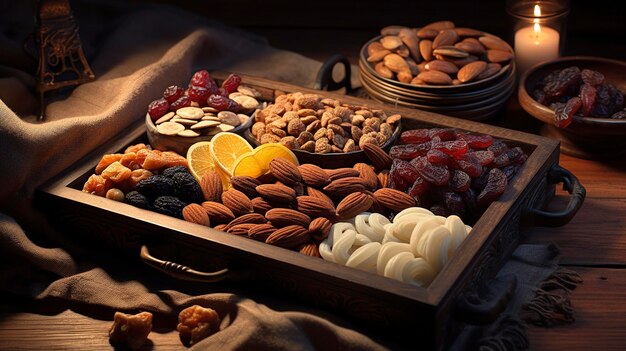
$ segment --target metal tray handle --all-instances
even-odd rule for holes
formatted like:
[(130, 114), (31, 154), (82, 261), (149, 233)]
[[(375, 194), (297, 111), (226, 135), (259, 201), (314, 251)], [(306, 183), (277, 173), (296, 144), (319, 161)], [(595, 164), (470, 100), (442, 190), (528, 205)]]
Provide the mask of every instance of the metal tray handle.
[(141, 245), (140, 255), (141, 259), (147, 264), (163, 272), (172, 277), (183, 280), (206, 282), (212, 283), (221, 281), (225, 279), (229, 273), (229, 269), (224, 269), (214, 272), (201, 272), (180, 264), (168, 261), (161, 260), (151, 255), (146, 245)]
[[(351, 68), (349, 60), (344, 55), (336, 54), (324, 62), (319, 71), (316, 79), (314, 88), (320, 90), (334, 91), (346, 87), (346, 93), (348, 93), (352, 90), (351, 81)], [(333, 73), (334, 67), (338, 64), (343, 64), (345, 74), (343, 78), (340, 82), (336, 82), (333, 77)]]
[(468, 293), (459, 296), (456, 301), (456, 312), (458, 319), (467, 323), (478, 325), (493, 323), (506, 308), (517, 287), (517, 279), (515, 275), (507, 274), (489, 281), (488, 285), (484, 287), (482, 292), (478, 293)]
[(531, 222), (536, 226), (553, 227), (563, 226), (569, 222), (575, 215), (582, 205), (586, 196), (586, 190), (577, 178), (568, 170), (556, 164), (551, 167), (547, 176), (549, 184), (563, 183), (563, 189), (568, 191), (571, 196), (566, 208), (558, 212), (550, 212), (539, 209), (531, 209), (527, 212), (531, 218)]

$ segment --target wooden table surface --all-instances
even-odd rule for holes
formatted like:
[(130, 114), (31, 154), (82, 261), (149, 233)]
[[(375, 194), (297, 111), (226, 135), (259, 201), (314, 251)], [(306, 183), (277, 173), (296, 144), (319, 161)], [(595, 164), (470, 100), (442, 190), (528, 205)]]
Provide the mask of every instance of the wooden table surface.
[[(559, 325), (551, 328), (529, 327), (531, 350), (626, 350), (626, 158), (600, 162), (574, 158), (562, 154), (559, 164), (577, 176), (587, 191), (587, 198), (576, 216), (568, 225), (558, 228), (532, 228), (525, 233), (525, 243), (542, 243), (555, 242), (562, 250), (562, 265), (579, 273), (585, 281), (570, 295), (575, 314), (576, 322), (568, 325)], [(107, 350), (112, 348), (108, 343), (107, 333), (111, 316), (93, 319), (80, 312), (82, 308), (69, 306), (61, 310), (51, 310), (25, 303), (12, 304), (5, 302), (0, 305), (0, 350), (45, 350), (68, 349), (79, 350), (92, 349)], [(302, 33), (297, 40), (290, 39), (277, 31), (269, 29), (258, 34), (269, 36), (272, 45), (299, 52), (307, 56), (322, 60), (336, 52), (341, 52), (355, 62), (360, 44), (368, 39), (369, 33), (354, 31), (339, 33), (332, 30)], [(536, 133), (540, 125), (521, 109), (514, 95), (501, 115), (487, 122)], [(155, 331), (150, 335), (154, 350), (184, 349), (170, 331)], [(335, 37), (330, 46), (313, 45), (315, 36)], [(567, 198), (566, 193), (560, 192), (553, 202), (553, 206), (563, 205)]]

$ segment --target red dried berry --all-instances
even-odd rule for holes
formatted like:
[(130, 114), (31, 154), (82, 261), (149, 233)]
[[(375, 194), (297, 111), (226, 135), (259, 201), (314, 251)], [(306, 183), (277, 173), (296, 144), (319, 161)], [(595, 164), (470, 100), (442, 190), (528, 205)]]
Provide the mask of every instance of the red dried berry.
[(492, 145), (494, 140), (491, 136), (487, 135), (480, 135), (461, 133), (458, 135), (458, 139), (464, 140), (468, 143), (469, 147), (476, 149), (485, 149)]
[(187, 92), (190, 100), (196, 102), (200, 104), (204, 104), (210, 95), (210, 93), (207, 88), (203, 87), (196, 86), (190, 85)]
[(175, 112), (177, 110), (183, 107), (187, 107), (191, 105), (191, 101), (188, 96), (184, 95), (183, 95), (170, 105), (170, 110)]
[(509, 150), (496, 157), (493, 162), (493, 165), (498, 168), (506, 166), (516, 162), (524, 154), (523, 150), (519, 147), (514, 148)]
[(420, 197), (426, 193), (429, 188), (429, 184), (425, 179), (418, 175), (418, 176), (415, 180), (411, 186), (408, 191), (408, 194), (414, 197)]
[(555, 112), (555, 125), (560, 128), (566, 128), (571, 122), (574, 115), (582, 106), (582, 100), (578, 97), (574, 97), (567, 101), (567, 102), (562, 108), (558, 108)]
[(581, 77), (584, 83), (588, 84), (592, 86), (595, 86), (603, 84), (605, 80), (605, 78), (603, 74), (597, 71), (587, 69), (583, 69), (581, 73)]
[(427, 152), (431, 149), (431, 142), (426, 142), (421, 144), (413, 144), (399, 145), (393, 146), (390, 150), (389, 155), (393, 158), (398, 158), (406, 160), (412, 160), (420, 156), (425, 156)]
[(153, 122), (164, 115), (164, 114), (168, 112), (170, 106), (167, 100), (163, 98), (159, 99), (151, 102), (148, 106), (148, 112)]
[(207, 88), (209, 84), (209, 80), (210, 82), (212, 80), (208, 71), (204, 70), (201, 70), (194, 73), (190, 81), (190, 85), (195, 86)]
[(227, 79), (223, 82), (221, 87), (225, 89), (227, 93), (227, 95), (236, 91), (239, 86), (241, 82), (241, 78), (237, 75), (233, 74), (230, 74)]
[(514, 165), (511, 165), (501, 168), (502, 172), (506, 175), (508, 181), (510, 182), (515, 174), (516, 174), (520, 166), (516, 164), (512, 164)]
[(392, 170), (395, 170), (394, 174), (404, 179), (407, 184), (413, 184), (419, 175), (417, 171), (409, 162), (399, 159), (394, 159), (392, 166)]
[(397, 168), (392, 168), (389, 173), (389, 187), (398, 190), (402, 191), (406, 191), (409, 185), (406, 181), (400, 174)]
[(491, 164), (494, 160), (495, 156), (493, 152), (488, 150), (481, 150), (479, 151), (470, 152), (480, 161), (481, 166), (487, 166)]
[(582, 101), (583, 115), (586, 116), (590, 116), (595, 107), (596, 101), (596, 88), (589, 84), (582, 84), (579, 95)]
[(236, 102), (226, 97), (219, 95), (211, 95), (207, 100), (207, 105), (216, 109), (220, 111), (227, 111), (238, 112), (241, 106)]
[(427, 152), (426, 156), (429, 162), (433, 164), (444, 165), (449, 167), (453, 165), (454, 161), (451, 156), (450, 156), (442, 151), (437, 149), (432, 149)]
[(429, 130), (429, 134), (431, 138), (431, 139), (435, 137), (439, 137), (441, 141), (446, 141), (455, 140), (456, 138), (456, 130), (452, 128), (433, 128)]
[(487, 148), (488, 151), (492, 151), (494, 154), (494, 156), (497, 156), (504, 152), (505, 152), (509, 149), (507, 145), (503, 142), (499, 140), (495, 140), (494, 143)]
[(469, 175), (463, 171), (459, 170), (453, 170), (448, 184), (451, 189), (458, 192), (463, 192), (467, 191), (470, 187), (471, 183), (471, 179)]
[(455, 140), (453, 141), (447, 141), (438, 143), (433, 145), (433, 149), (439, 150), (457, 159), (468, 152), (468, 145), (466, 141), (462, 140)]
[(184, 95), (184, 90), (182, 87), (173, 85), (165, 89), (163, 93), (163, 98), (167, 100), (170, 104), (177, 100), (179, 98)]
[(429, 133), (429, 129), (417, 129), (413, 130), (410, 130), (402, 132), (400, 138), (400, 144), (420, 144), (431, 140)]
[(486, 186), (480, 193), (477, 198), (478, 203), (480, 207), (485, 208), (499, 197), (505, 190), (508, 183), (507, 177), (500, 169), (496, 168), (490, 170)]
[(482, 172), (482, 167), (479, 160), (475, 155), (469, 153), (464, 155), (460, 158), (456, 160), (457, 166), (471, 177), (474, 178), (479, 176)]
[(418, 157), (410, 162), (424, 179), (433, 184), (438, 186), (442, 186), (448, 184), (450, 177), (450, 173), (446, 166), (434, 165), (429, 162), (426, 157)]

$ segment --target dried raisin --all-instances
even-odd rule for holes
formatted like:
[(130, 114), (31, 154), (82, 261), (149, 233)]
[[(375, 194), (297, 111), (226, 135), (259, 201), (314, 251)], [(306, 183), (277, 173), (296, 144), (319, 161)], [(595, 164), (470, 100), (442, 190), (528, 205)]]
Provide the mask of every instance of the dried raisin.
[(161, 196), (154, 199), (153, 206), (156, 211), (163, 214), (182, 219), (183, 217), (182, 213), (183, 209), (188, 204), (173, 196)]
[(573, 115), (582, 107), (582, 100), (578, 97), (570, 98), (562, 109), (557, 109), (555, 112), (555, 125), (560, 128), (565, 128), (571, 123)]
[(420, 156), (425, 156), (427, 152), (431, 149), (431, 142), (426, 142), (421, 144), (413, 144), (399, 145), (393, 146), (390, 150), (389, 155), (393, 158), (397, 158), (405, 160), (412, 160)]
[(171, 104), (179, 98), (184, 95), (184, 90), (181, 86), (172, 85), (165, 89), (163, 93), (163, 98), (168, 101), (167, 102)]
[(480, 193), (477, 198), (478, 203), (480, 207), (485, 208), (499, 197), (505, 190), (508, 183), (507, 177), (499, 168), (495, 168), (490, 170), (486, 186)]
[(170, 105), (167, 100), (163, 99), (160, 99), (153, 101), (149, 104), (148, 108), (148, 112), (153, 122), (164, 115), (164, 114), (168, 112)]
[(432, 140), (429, 133), (429, 129), (416, 129), (414, 130), (403, 131), (400, 137), (400, 142), (403, 144), (420, 144)]
[(589, 84), (582, 84), (580, 91), (580, 97), (582, 101), (583, 115), (588, 117), (592, 113), (595, 107), (596, 99), (596, 88)]
[(438, 165), (434, 165), (429, 162), (426, 157), (420, 157), (410, 162), (424, 179), (433, 184), (439, 186), (446, 185), (450, 178), (450, 173), (447, 167)]
[(471, 179), (469, 175), (463, 171), (459, 170), (453, 170), (448, 184), (450, 188), (454, 190), (459, 192), (463, 192), (467, 191), (470, 187), (471, 183)]
[(222, 84), (222, 88), (224, 88), (228, 94), (235, 92), (239, 86), (241, 82), (241, 78), (238, 76), (234, 74), (230, 74), (227, 78)]

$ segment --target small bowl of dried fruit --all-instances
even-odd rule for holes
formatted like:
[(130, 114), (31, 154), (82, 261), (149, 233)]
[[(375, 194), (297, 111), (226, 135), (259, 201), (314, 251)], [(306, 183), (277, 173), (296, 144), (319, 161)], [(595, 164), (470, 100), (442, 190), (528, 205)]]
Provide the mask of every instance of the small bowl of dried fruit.
[(626, 106), (623, 101), (626, 90), (626, 62), (612, 59), (595, 57), (563, 57), (558, 59), (542, 63), (533, 67), (524, 74), (519, 83), (518, 97), (521, 107), (532, 116), (545, 123), (541, 131), (542, 135), (561, 140), (561, 150), (565, 153), (578, 157), (595, 159), (615, 156), (626, 152)]
[(232, 74), (218, 86), (205, 69), (194, 73), (186, 89), (181, 86), (173, 85), (166, 88), (162, 97), (149, 104), (145, 120), (149, 142), (155, 149), (175, 151), (181, 155), (185, 155), (189, 147), (196, 142), (209, 141), (219, 132), (231, 132), (243, 135), (252, 125), (254, 111), (264, 106), (259, 100), (260, 94), (252, 88), (242, 84), (239, 76)]

